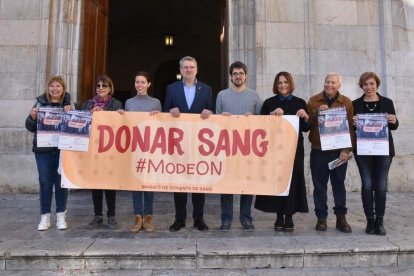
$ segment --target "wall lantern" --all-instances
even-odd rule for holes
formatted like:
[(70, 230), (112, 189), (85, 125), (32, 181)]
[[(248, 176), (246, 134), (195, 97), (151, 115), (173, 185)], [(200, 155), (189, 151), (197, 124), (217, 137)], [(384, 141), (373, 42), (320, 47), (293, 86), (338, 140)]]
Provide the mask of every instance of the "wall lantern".
[(174, 36), (170, 34), (166, 34), (168, 35), (165, 35), (165, 46), (169, 47), (173, 46), (174, 40)]

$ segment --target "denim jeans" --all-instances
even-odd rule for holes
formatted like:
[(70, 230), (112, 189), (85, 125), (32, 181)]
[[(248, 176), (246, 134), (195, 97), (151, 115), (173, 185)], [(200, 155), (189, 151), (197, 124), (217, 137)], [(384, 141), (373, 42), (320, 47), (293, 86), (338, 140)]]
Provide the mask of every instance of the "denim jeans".
[(383, 217), (385, 212), (388, 175), (392, 160), (392, 156), (364, 156), (356, 155), (355, 157), (362, 183), (361, 194), (365, 216), (373, 219), (374, 216)]
[(66, 210), (67, 194), (67, 189), (61, 188), (61, 176), (58, 172), (59, 162), (59, 157), (60, 151), (55, 152), (35, 153), (35, 157), (39, 176), (40, 192), (40, 208), (41, 214), (51, 213), (51, 205), (53, 193), (53, 187), (55, 190), (56, 212), (63, 212)]
[[(233, 195), (231, 194), (222, 194), (220, 198), (221, 208), (221, 219), (222, 223), (231, 223), (233, 218)], [(240, 200), (240, 217), (239, 215), (240, 222), (252, 222), (251, 209), (251, 207), (253, 199), (253, 195), (241, 195)]]
[[(133, 201), (134, 215), (152, 215), (153, 213), (153, 206), (154, 192), (137, 192), (133, 191), (132, 194)], [(143, 207), (144, 204), (144, 209)]]
[(346, 202), (345, 177), (348, 163), (345, 163), (332, 170), (329, 170), (328, 163), (336, 159), (340, 156), (340, 150), (323, 151), (314, 149), (312, 149), (310, 156), (310, 165), (314, 189), (313, 193), (315, 208), (315, 214), (318, 219), (326, 219), (328, 215), (327, 196), (327, 185), (329, 178), (331, 183), (334, 200), (334, 214), (347, 214)]

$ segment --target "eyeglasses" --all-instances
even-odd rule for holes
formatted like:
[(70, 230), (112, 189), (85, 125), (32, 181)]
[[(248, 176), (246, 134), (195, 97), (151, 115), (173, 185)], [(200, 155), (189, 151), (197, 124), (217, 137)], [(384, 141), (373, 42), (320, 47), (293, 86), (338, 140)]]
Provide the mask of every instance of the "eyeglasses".
[(245, 72), (233, 72), (231, 75), (234, 77), (240, 76), (244, 76), (245, 74)]
[(104, 88), (108, 88), (110, 86), (107, 84), (102, 84), (98, 83), (100, 84), (96, 84), (95, 88), (96, 86), (96, 89), (102, 88), (100, 89)]

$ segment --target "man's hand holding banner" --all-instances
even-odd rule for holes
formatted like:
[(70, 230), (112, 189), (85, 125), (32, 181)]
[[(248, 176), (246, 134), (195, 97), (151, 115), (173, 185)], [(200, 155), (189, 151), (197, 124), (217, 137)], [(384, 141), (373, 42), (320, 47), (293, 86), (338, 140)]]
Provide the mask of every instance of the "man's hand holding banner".
[(89, 152), (62, 151), (62, 187), (69, 188), (102, 189), (202, 193), (231, 194), (288, 195), (298, 137), (298, 125), (299, 121), (297, 116), (251, 116), (233, 115), (229, 117), (214, 115), (203, 121), (198, 114), (183, 114), (178, 118), (173, 118), (169, 113), (161, 113), (151, 116), (147, 113), (139, 112), (126, 112), (122, 114), (115, 112), (95, 112), (93, 116), (89, 147)]

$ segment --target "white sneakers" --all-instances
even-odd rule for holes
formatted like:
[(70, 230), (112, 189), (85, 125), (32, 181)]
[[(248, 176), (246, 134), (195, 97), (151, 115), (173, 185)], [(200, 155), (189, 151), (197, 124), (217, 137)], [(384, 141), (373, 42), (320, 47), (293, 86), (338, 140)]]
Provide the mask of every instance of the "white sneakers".
[[(49, 229), (51, 225), (50, 220), (50, 213), (45, 213), (47, 214), (42, 214), (41, 217), (40, 221), (38, 225), (38, 231), (44, 231)], [(59, 230), (63, 230), (67, 229), (66, 215), (66, 211), (64, 212), (56, 213), (56, 217), (57, 221), (56, 222), (56, 226)]]
[(59, 230), (63, 230), (67, 229), (66, 216), (66, 211), (64, 212), (56, 213), (57, 223), (56, 221), (56, 226)]
[(43, 231), (48, 230), (51, 225), (50, 222), (50, 213), (45, 213), (47, 214), (42, 214), (41, 219), (38, 225), (38, 231)]

